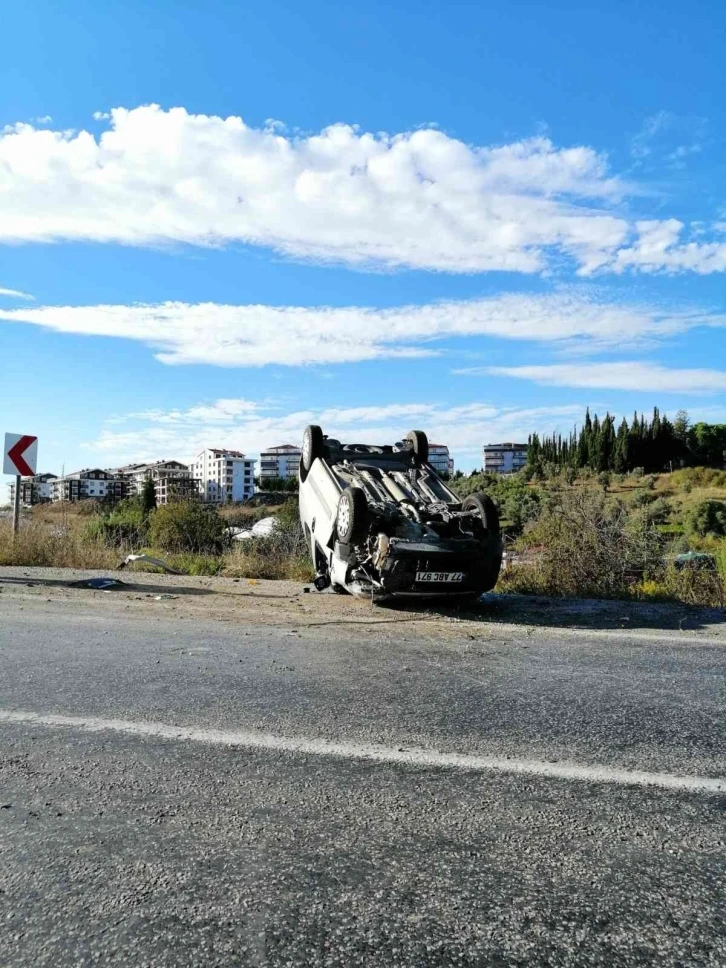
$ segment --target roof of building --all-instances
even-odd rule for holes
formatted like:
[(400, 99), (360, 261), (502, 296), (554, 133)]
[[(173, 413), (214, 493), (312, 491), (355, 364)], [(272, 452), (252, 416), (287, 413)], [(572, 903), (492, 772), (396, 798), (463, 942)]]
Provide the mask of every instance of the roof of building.
[[(224, 448), (209, 447), (204, 449), (219, 455), (236, 458), (245, 458), (245, 453)], [(204, 451), (200, 453), (204, 454)]]
[(130, 465), (126, 468), (119, 468), (117, 472), (126, 473), (137, 473), (155, 469), (161, 469), (168, 467), (189, 470), (188, 465), (175, 460), (161, 460), (142, 464)]
[(484, 450), (492, 449), (503, 450), (512, 450), (517, 449), (526, 450), (528, 446), (526, 443), (518, 443), (507, 442), (503, 443), (484, 444)]
[(93, 473), (100, 473), (106, 475), (113, 476), (116, 472), (112, 470), (99, 468), (85, 468), (78, 471), (66, 473), (59, 478), (60, 480), (69, 479), (84, 479)]
[(275, 455), (283, 455), (288, 453), (301, 454), (301, 448), (297, 446), (289, 444), (285, 444), (263, 450), (260, 456)]

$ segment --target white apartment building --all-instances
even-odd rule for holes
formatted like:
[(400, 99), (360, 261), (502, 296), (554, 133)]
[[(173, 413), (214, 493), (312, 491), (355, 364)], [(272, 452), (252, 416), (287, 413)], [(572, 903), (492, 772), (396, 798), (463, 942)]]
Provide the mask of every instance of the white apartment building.
[(243, 502), (254, 495), (254, 468), (256, 461), (237, 451), (212, 448), (208, 448), (201, 452), (190, 466), (191, 475), (198, 481), (202, 500), (209, 503), (217, 504), (231, 502)]
[[(52, 498), (52, 481), (58, 477), (50, 472), (22, 478), (20, 485), (20, 500), (22, 505), (32, 505), (49, 502)], [(15, 483), (9, 485), (10, 491), (10, 504), (14, 502)]]
[(446, 474), (453, 475), (454, 463), (450, 455), (448, 445), (434, 444), (429, 445), (429, 462), (434, 469), (439, 474)]
[(127, 483), (127, 492), (129, 496), (142, 494), (145, 481), (150, 478), (154, 481), (157, 505), (166, 505), (170, 499), (193, 500), (199, 499), (199, 483), (194, 477), (189, 467), (181, 462), (170, 460), (163, 460), (150, 463), (128, 465), (116, 469), (112, 472), (123, 478)]
[(514, 473), (520, 470), (526, 465), (528, 445), (508, 442), (499, 444), (488, 444), (483, 447), (484, 471), (505, 474)]
[(286, 479), (297, 478), (299, 473), (299, 464), (302, 452), (299, 447), (288, 444), (270, 448), (262, 452), (260, 456), (260, 480), (279, 478)]
[(50, 500), (55, 501), (77, 501), (94, 499), (99, 500), (108, 499), (117, 500), (125, 496), (126, 488), (126, 481), (117, 472), (98, 468), (77, 471), (50, 480)]

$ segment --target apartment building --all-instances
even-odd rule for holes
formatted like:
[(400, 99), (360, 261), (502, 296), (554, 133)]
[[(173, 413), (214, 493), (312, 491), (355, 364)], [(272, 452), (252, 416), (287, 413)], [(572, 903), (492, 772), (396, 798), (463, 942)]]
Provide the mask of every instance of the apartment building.
[(498, 444), (488, 444), (483, 447), (484, 471), (505, 474), (514, 473), (520, 470), (526, 465), (528, 444), (506, 442)]
[(190, 473), (199, 483), (202, 500), (214, 504), (245, 501), (254, 495), (254, 471), (256, 461), (237, 451), (213, 448), (207, 448), (201, 452), (190, 466)]
[(171, 500), (198, 500), (200, 496), (200, 482), (195, 478), (187, 465), (173, 460), (161, 460), (156, 462), (128, 465), (117, 468), (114, 472), (126, 481), (127, 492), (130, 496), (141, 494), (146, 480), (150, 478), (154, 481), (157, 505), (165, 505)]
[(260, 456), (260, 480), (278, 478), (289, 479), (298, 477), (301, 454), (301, 449), (296, 446), (286, 444), (264, 450)]
[(449, 449), (447, 445), (435, 444), (431, 443), (429, 446), (429, 462), (436, 472), (441, 475), (453, 475), (454, 463), (450, 455)]
[(114, 471), (96, 468), (86, 469), (56, 477), (49, 481), (50, 489), (50, 501), (68, 501), (72, 502), (91, 499), (102, 500), (106, 499), (114, 501), (124, 498), (126, 491), (126, 481)]
[[(52, 498), (52, 481), (57, 479), (57, 475), (46, 473), (22, 478), (20, 484), (20, 502), (24, 505), (32, 505), (49, 502)], [(15, 483), (9, 484), (10, 492), (10, 503), (14, 503), (15, 491)]]

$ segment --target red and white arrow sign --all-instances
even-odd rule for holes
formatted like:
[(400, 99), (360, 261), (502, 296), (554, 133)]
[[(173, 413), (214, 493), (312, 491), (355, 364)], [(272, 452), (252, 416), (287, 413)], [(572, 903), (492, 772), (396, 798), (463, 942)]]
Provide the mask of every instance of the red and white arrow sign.
[(11, 475), (30, 476), (36, 474), (37, 460), (37, 448), (38, 440), (37, 436), (6, 433), (4, 451), (3, 473)]

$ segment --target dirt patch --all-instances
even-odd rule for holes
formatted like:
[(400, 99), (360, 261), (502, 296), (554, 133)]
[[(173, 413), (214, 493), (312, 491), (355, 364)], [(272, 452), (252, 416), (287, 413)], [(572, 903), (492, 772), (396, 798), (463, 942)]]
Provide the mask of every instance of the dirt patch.
[(300, 582), (124, 573), (123, 584), (114, 588), (92, 589), (72, 586), (90, 578), (116, 578), (112, 571), (82, 571), (74, 569), (0, 567), (0, 591), (5, 605), (22, 607), (22, 599), (39, 598), (62, 607), (72, 605), (81, 609), (95, 607), (102, 599), (104, 609), (111, 613), (167, 614), (181, 621), (220, 621), (243, 625), (264, 625), (289, 629), (316, 628), (332, 632), (349, 629), (415, 623), (422, 637), (477, 637), (486, 633), (486, 628), (523, 627), (529, 632), (541, 628), (625, 631), (662, 630), (672, 641), (672, 632), (689, 636), (698, 633), (726, 639), (726, 613), (720, 609), (692, 609), (675, 605), (545, 598), (530, 596), (488, 594), (474, 608), (420, 603), (384, 607), (346, 596), (315, 592), (311, 587)]

